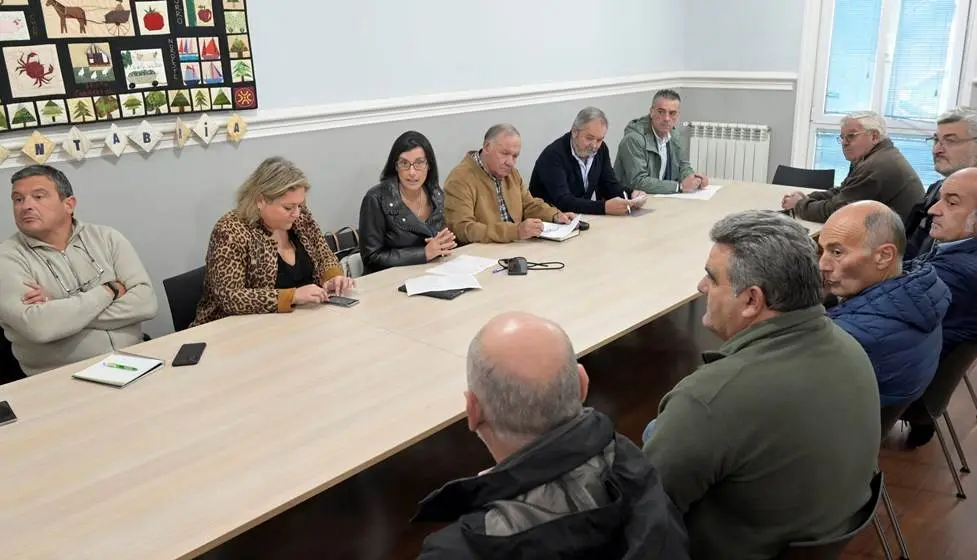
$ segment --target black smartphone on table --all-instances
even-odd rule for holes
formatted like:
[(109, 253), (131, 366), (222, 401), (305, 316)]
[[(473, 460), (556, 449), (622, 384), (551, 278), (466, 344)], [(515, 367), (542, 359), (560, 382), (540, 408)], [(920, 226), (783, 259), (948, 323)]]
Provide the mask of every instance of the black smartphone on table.
[(339, 306), (348, 308), (353, 306), (359, 303), (359, 300), (352, 298), (342, 296), (334, 295), (329, 295), (326, 303)]
[(203, 352), (206, 346), (206, 343), (188, 343), (181, 346), (172, 363), (173, 367), (195, 365), (200, 361)]
[(7, 401), (0, 401), (0, 426), (10, 423), (15, 422), (17, 418), (11, 407)]

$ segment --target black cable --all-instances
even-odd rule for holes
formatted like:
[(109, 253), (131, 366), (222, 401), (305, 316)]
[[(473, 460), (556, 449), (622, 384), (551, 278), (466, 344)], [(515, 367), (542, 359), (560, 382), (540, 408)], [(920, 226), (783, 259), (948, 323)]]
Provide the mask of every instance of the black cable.
[[(557, 261), (543, 262), (535, 262), (527, 261), (527, 270), (559, 270), (565, 268), (565, 263)], [(509, 259), (499, 259), (497, 264), (501, 267), (500, 271), (508, 268)]]

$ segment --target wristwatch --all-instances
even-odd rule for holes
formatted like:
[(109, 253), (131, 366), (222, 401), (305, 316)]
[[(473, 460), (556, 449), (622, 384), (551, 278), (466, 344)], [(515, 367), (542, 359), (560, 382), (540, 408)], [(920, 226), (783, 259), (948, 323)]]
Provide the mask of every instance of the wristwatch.
[(119, 291), (117, 287), (111, 282), (107, 282), (103, 284), (103, 285), (109, 288), (113, 293), (113, 300), (117, 299), (119, 296)]

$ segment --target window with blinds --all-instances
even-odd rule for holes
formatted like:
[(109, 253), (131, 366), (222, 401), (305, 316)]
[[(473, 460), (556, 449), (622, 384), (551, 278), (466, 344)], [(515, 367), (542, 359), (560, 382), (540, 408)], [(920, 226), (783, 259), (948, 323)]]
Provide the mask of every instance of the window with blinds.
[(821, 52), (828, 56), (819, 57), (812, 122), (814, 167), (835, 169), (838, 184), (847, 175), (848, 167), (837, 140), (841, 119), (845, 114), (857, 111), (873, 110), (885, 116), (891, 138), (917, 171), (925, 186), (939, 178), (933, 170), (931, 147), (926, 138), (934, 133), (938, 115), (956, 105), (961, 81), (964, 45), (971, 3), (977, 0), (826, 0), (821, 22)]
[[(894, 144), (906, 158), (919, 175), (924, 187), (928, 186), (942, 177), (933, 169), (932, 146), (927, 137), (915, 135), (891, 135), (890, 138)], [(840, 184), (848, 174), (850, 164), (844, 157), (841, 147), (837, 140), (840, 133), (834, 129), (830, 131), (820, 130), (816, 133), (815, 154), (816, 167), (820, 169), (835, 169), (835, 182), (836, 186)]]

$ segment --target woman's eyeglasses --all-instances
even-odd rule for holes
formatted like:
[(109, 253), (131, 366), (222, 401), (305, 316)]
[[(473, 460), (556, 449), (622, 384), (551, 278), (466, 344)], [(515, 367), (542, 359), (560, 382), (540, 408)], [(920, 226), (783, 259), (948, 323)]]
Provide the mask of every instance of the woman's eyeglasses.
[(405, 160), (399, 159), (396, 164), (397, 169), (401, 171), (407, 171), (412, 167), (420, 172), (428, 168), (428, 164), (427, 160), (418, 160), (414, 162), (410, 162)]

